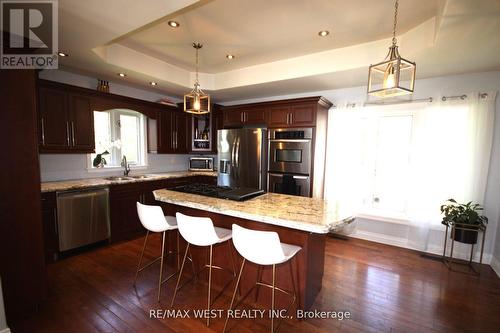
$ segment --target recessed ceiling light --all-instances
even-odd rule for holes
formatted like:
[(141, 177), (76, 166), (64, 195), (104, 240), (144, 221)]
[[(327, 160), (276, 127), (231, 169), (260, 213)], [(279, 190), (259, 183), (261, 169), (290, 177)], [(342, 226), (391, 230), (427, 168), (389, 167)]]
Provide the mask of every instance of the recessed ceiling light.
[(126, 74), (124, 73), (118, 73), (117, 75), (121, 77), (126, 77)]
[(235, 58), (235, 56), (231, 54), (227, 54), (226, 57), (227, 59), (231, 60)]
[(318, 35), (322, 37), (324, 37), (328, 35), (329, 35), (329, 31), (325, 30), (321, 30), (323, 31), (319, 31)]
[(151, 80), (150, 85), (155, 86), (157, 85), (157, 82), (152, 81)]
[(177, 22), (175, 21), (168, 21), (168, 24), (170, 27), (177, 28), (181, 25)]
[(62, 57), (65, 57), (70, 56), (66, 53), (62, 52), (58, 52), (58, 55)]

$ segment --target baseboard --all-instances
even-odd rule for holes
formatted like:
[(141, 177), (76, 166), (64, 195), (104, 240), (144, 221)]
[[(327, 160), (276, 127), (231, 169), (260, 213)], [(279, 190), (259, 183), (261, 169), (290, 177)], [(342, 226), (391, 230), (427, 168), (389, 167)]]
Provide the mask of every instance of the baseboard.
[(500, 261), (498, 260), (494, 257), (492, 257), (491, 260), (490, 265), (495, 272), (496, 272), (497, 276), (499, 276), (500, 278)]
[(407, 239), (393, 236), (389, 236), (384, 234), (376, 233), (365, 231), (356, 230), (354, 233), (347, 235), (350, 237), (381, 243), (400, 247), (409, 248), (407, 245)]
[(2, 330), (1, 329), (0, 333), (11, 333), (11, 330), (8, 328), (6, 328)]
[[(351, 237), (366, 240), (399, 247), (415, 250), (421, 251), (421, 250), (408, 245), (408, 241), (407, 238), (391, 236), (379, 233), (370, 232), (366, 231), (356, 230), (357, 231), (347, 236)], [(428, 249), (422, 252), (438, 255), (442, 255), (443, 251), (443, 247), (435, 245), (430, 245)], [(456, 248), (453, 255), (454, 258), (468, 260), (470, 253), (461, 251)], [(484, 253), (482, 264), (489, 264), (493, 267), (493, 258), (491, 254)], [(473, 258), (473, 262), (479, 262), (480, 254), (476, 252)], [(496, 261), (497, 267), (493, 268), (499, 275), (500, 269), (500, 262)]]

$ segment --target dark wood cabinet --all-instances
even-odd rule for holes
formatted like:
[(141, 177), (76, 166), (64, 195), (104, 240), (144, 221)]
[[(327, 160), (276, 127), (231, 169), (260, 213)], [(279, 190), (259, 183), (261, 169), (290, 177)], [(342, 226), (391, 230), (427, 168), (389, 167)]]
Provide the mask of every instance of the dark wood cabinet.
[(270, 107), (268, 110), (268, 119), (267, 124), (269, 128), (283, 127), (287, 127), (289, 125), (290, 111), (290, 106), (288, 105), (280, 105), (282, 106), (278, 106)]
[(137, 214), (136, 203), (144, 201), (142, 183), (132, 183), (134, 184), (114, 185), (110, 187), (109, 202), (110, 210), (111, 242), (115, 242), (132, 238), (139, 235), (144, 231)]
[(174, 139), (174, 153), (179, 154), (186, 154), (190, 150), (188, 147), (188, 116), (185, 112), (181, 111), (176, 111), (172, 113), (172, 121), (174, 133), (173, 137)]
[(230, 108), (224, 110), (223, 119), (223, 124), (224, 128), (242, 127), (243, 125), (243, 111), (239, 109), (230, 109)]
[(314, 127), (316, 124), (316, 104), (312, 103), (307, 104), (291, 105), (285, 105), (270, 107), (268, 110), (268, 121), (267, 123), (269, 128), (305, 127)]
[(93, 152), (95, 148), (94, 129), (94, 124), (93, 109), (91, 103), (91, 99), (89, 96), (74, 94), (69, 94), (70, 130), (71, 131), (70, 135), (72, 140), (71, 145), (72, 150), (88, 152)]
[(224, 111), (223, 124), (225, 128), (229, 128), (240, 127), (247, 125), (266, 125), (266, 112), (265, 108), (261, 107), (254, 108), (252, 107), (248, 108), (244, 107), (240, 107), (232, 108), (230, 107)]
[(169, 107), (165, 109), (158, 111), (157, 120), (157, 153), (162, 154), (184, 154), (188, 152), (188, 119), (187, 114), (174, 107)]
[(37, 101), (36, 70), (22, 69), (0, 69), (0, 99), (1, 103), (0, 120), (0, 139), (4, 144), (2, 151), (6, 159), (0, 166), (0, 190), (1, 194), (0, 207), (0, 272), (5, 308), (7, 324), (12, 327), (14, 323), (23, 321), (38, 309), (47, 295), (47, 278), (45, 265), (43, 232), (41, 209), (39, 157), (37, 147), (39, 142), (36, 111)]
[(43, 232), (44, 236), (45, 256), (45, 261), (47, 264), (56, 261), (58, 257), (59, 248), (58, 233), (58, 220), (57, 213), (56, 192), (49, 192), (47, 193), (42, 193), (41, 199)]
[(223, 124), (225, 128), (237, 128), (246, 125), (264, 125), (271, 128), (308, 127), (317, 127), (317, 116), (318, 110), (328, 109), (332, 103), (321, 97), (309, 97), (304, 98), (257, 103), (224, 107), (223, 110), (224, 115)]
[(94, 138), (94, 128), (93, 111), (90, 96), (77, 93), (73, 93), (56, 85), (47, 84), (42, 81), (39, 84), (39, 101), (38, 106), (40, 153), (89, 153), (94, 152), (95, 145)]
[(67, 106), (67, 101), (68, 97), (66, 93), (60, 90), (41, 86), (39, 89), (38, 108), (40, 128), (40, 151), (47, 150), (47, 151), (54, 150), (58, 151), (70, 148)]
[(172, 133), (171, 115), (169, 110), (163, 110), (158, 112), (157, 119), (156, 127), (157, 131), (157, 153), (162, 154), (167, 153), (171, 153), (172, 151), (173, 140)]
[(254, 125), (265, 124), (266, 122), (266, 117), (265, 108), (255, 108), (248, 110), (244, 111), (244, 124), (247, 125)]
[(210, 176), (190, 176), (186, 177), (175, 178), (153, 181), (149, 181), (119, 185), (111, 185), (109, 194), (110, 206), (111, 234), (111, 242), (115, 242), (130, 239), (142, 235), (145, 231), (138, 217), (136, 207), (137, 202), (150, 205), (160, 205), (154, 198), (153, 191), (158, 189), (175, 187), (192, 183), (199, 182), (214, 184), (216, 183), (216, 177)]
[(212, 117), (212, 153), (217, 154), (218, 150), (218, 145), (217, 136), (218, 130), (225, 128), (224, 127), (224, 114), (220, 106), (215, 106), (214, 109)]
[(316, 115), (317, 103), (310, 103), (308, 104), (302, 104), (292, 105), (291, 108), (290, 121), (289, 126), (306, 127), (312, 127), (316, 125)]

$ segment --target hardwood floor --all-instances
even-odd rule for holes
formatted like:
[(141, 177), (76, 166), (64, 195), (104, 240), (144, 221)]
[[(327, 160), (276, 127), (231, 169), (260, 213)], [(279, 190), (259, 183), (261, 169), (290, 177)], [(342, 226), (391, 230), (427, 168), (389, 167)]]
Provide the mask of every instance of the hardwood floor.
[[(325, 274), (323, 280), (323, 288), (312, 308), (325, 311), (350, 311), (351, 319), (338, 320), (332, 319), (285, 320), (280, 328), (280, 332), (292, 333), (297, 332), (494, 332), (500, 327), (500, 280), (489, 266), (483, 265), (479, 267), (480, 277), (449, 271), (442, 262), (423, 257), (419, 252), (353, 239), (344, 240), (328, 238), (326, 243)], [(132, 285), (137, 260), (143, 238), (102, 248), (56, 262), (48, 267), (49, 284), (49, 297), (35, 316), (10, 328), (15, 332), (222, 332), (224, 319), (213, 319), (209, 328), (205, 327), (205, 320), (198, 318), (172, 319), (150, 319), (149, 314), (150, 309), (169, 309), (174, 284), (172, 280), (163, 285), (161, 304), (156, 303), (158, 264), (154, 265), (140, 274), (136, 290)], [(206, 286), (203, 276), (198, 282), (186, 285), (178, 294), (175, 309), (203, 309), (206, 305)], [(229, 332), (269, 332), (270, 320), (265, 319), (234, 319), (229, 322)], [(150, 259), (159, 254), (160, 243), (157, 236), (152, 238), (145, 255)], [(214, 303), (213, 308), (226, 310), (230, 300), (229, 295), (223, 295)], [(173, 271), (173, 267), (167, 267), (168, 273)]]

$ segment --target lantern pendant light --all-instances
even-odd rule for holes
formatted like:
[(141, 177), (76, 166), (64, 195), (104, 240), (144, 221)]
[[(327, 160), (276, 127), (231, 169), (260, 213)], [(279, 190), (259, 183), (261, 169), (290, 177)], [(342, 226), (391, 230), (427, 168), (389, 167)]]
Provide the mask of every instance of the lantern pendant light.
[(367, 94), (383, 98), (399, 96), (413, 93), (415, 80), (416, 64), (408, 60), (402, 58), (398, 50), (396, 34), (398, 7), (398, 0), (395, 0), (395, 6), (392, 44), (386, 57), (383, 62), (374, 65), (370, 65), (369, 72), (367, 90)]
[(203, 45), (199, 43), (194, 43), (192, 44), (196, 51), (196, 77), (193, 89), (188, 93), (184, 94), (184, 110), (185, 112), (197, 115), (206, 114), (210, 112), (210, 96), (204, 92), (200, 87), (198, 75), (198, 53), (199, 49), (201, 49)]

